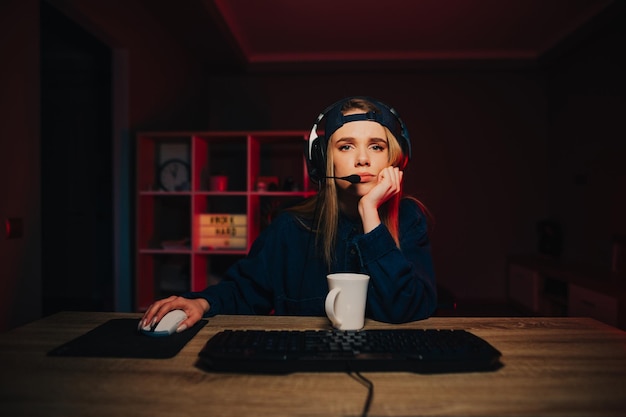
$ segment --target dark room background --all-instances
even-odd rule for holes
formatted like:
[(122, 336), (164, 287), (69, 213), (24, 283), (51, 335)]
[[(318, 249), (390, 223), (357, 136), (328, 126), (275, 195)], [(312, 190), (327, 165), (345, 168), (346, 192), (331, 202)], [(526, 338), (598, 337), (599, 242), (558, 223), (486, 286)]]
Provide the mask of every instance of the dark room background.
[[(412, 134), (414, 157), (407, 172), (405, 190), (421, 199), (435, 215), (436, 225), (432, 238), (437, 280), (461, 299), (487, 303), (506, 301), (506, 264), (510, 255), (538, 252), (537, 223), (550, 218), (563, 228), (562, 260), (608, 270), (613, 236), (626, 234), (626, 151), (624, 58), (625, 43), (623, 6), (587, 25), (578, 37), (562, 44), (531, 66), (480, 66), (382, 70), (318, 71), (313, 70), (248, 72), (228, 62), (213, 62), (211, 56), (199, 56), (163, 27), (151, 13), (149, 1), (105, 2), (10, 0), (0, 4), (2, 70), (0, 174), (0, 218), (19, 217), (24, 219), (24, 235), (19, 239), (0, 240), (0, 329), (10, 328), (61, 308), (95, 308), (131, 311), (133, 286), (134, 180), (133, 174), (135, 133), (148, 130), (308, 130), (320, 110), (344, 95), (372, 95), (397, 107)], [(53, 90), (55, 70), (48, 54), (55, 48), (70, 48), (59, 51), (88, 79), (82, 91), (93, 88), (86, 99)], [(50, 29), (41, 18), (49, 13), (70, 22)], [(70, 26), (79, 32), (70, 42), (52, 43)], [(192, 0), (183, 7), (196, 7)], [(72, 180), (58, 178), (67, 173)]]
[(111, 49), (53, 7), (43, 2), (40, 9), (41, 89), (41, 189), (42, 225), (42, 267), (43, 315), (66, 309), (99, 310), (112, 310), (114, 306), (113, 275), (112, 146), (111, 142), (112, 114)]

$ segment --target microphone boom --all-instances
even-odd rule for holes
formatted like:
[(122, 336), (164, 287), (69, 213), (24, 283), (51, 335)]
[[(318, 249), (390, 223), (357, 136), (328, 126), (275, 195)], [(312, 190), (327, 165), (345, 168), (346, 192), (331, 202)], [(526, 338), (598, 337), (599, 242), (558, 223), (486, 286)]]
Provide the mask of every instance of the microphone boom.
[(361, 178), (359, 175), (355, 174), (351, 175), (350, 175), (342, 177), (336, 177), (332, 176), (326, 177), (324, 178), (331, 178), (344, 180), (349, 182), (353, 184), (356, 184), (361, 182)]

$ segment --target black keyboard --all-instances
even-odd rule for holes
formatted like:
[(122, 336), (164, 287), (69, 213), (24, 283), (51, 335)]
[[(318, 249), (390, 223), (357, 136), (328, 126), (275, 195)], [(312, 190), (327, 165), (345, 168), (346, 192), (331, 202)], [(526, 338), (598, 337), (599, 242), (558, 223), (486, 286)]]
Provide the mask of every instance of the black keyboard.
[(276, 331), (272, 330), (228, 330), (219, 332), (209, 340), (199, 354), (201, 360), (210, 370), (229, 372), (271, 373), (312, 372), (397, 372), (438, 373), (491, 371), (500, 367), (500, 352), (483, 339), (465, 330), (409, 329), (385, 329), (353, 331), (321, 330)]

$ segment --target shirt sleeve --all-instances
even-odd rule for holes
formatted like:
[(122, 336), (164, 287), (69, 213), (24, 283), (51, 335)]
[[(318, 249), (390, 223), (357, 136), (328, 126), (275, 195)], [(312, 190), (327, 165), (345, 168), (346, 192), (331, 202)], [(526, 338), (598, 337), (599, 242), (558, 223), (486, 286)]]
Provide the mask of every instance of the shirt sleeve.
[(370, 284), (368, 292), (368, 316), (379, 321), (398, 323), (424, 319), (432, 315), (436, 308), (437, 298), (434, 272), (427, 224), (425, 216), (416, 203), (408, 198), (401, 201), (399, 229), (400, 249), (396, 245), (387, 227), (382, 224), (370, 232), (356, 237), (354, 243), (357, 249), (362, 269), (370, 275)]
[(267, 263), (271, 263), (273, 254), (280, 253), (276, 240), (277, 233), (273, 230), (280, 226), (274, 225), (260, 235), (253, 244), (250, 251), (246, 257), (233, 264), (226, 272), (224, 277), (219, 284), (208, 287), (201, 291), (187, 293), (182, 296), (189, 298), (205, 298), (211, 307), (205, 316), (209, 317), (219, 314), (246, 314), (250, 315), (267, 314), (272, 310), (272, 292)]

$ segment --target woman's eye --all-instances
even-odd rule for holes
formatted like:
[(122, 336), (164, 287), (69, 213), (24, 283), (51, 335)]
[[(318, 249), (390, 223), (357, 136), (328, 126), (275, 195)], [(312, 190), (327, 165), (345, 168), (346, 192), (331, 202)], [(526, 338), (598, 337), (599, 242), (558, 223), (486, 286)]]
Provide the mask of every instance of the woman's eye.
[(371, 148), (376, 151), (383, 151), (385, 148), (383, 146), (379, 145), (372, 145), (372, 147)]
[(352, 147), (349, 145), (341, 145), (339, 148), (339, 150), (343, 151), (348, 150)]

